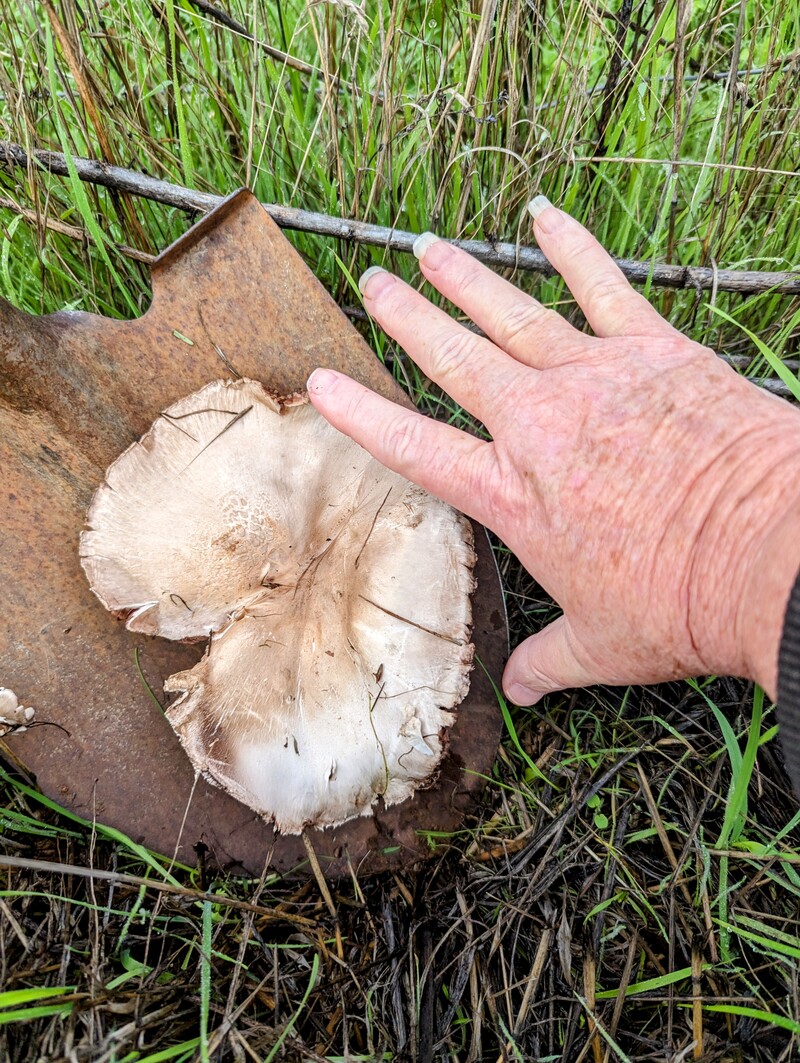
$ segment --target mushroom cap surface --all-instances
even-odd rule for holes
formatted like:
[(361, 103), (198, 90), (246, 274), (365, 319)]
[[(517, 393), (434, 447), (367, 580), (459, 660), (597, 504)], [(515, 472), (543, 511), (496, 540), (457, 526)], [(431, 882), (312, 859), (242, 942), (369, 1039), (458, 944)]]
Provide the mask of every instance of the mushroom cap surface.
[(458, 512), (379, 464), (355, 443), (331, 427), (301, 395), (277, 400), (255, 381), (214, 382), (164, 411), (147, 434), (116, 459), (92, 501), (81, 543), (81, 560), (94, 593), (133, 630), (180, 640), (211, 639), (206, 655), (194, 668), (168, 678), (164, 689), (179, 695), (166, 713), (197, 770), (287, 833), (335, 825), (370, 811), (379, 799), (391, 806), (434, 779), (458, 705), (467, 692), (473, 650), (470, 641), (473, 552), (471, 525)]
[(10, 732), (19, 733), (24, 732), (33, 721), (35, 716), (35, 710), (31, 707), (26, 707), (20, 704), (16, 694), (13, 690), (0, 686), (0, 738)]

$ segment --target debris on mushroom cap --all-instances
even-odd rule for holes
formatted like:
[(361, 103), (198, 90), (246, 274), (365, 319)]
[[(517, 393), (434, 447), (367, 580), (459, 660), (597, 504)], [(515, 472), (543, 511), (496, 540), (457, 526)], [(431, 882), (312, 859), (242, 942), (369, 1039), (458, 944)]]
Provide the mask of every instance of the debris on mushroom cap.
[(164, 689), (179, 695), (166, 713), (197, 770), (289, 834), (308, 826), (333, 826), (370, 811), (380, 797), (387, 806), (403, 800), (435, 778), (456, 708), (467, 693), (473, 650), (470, 641), (473, 554), (471, 524), (450, 507), (380, 465), (350, 439), (334, 430), (303, 397), (272, 398), (258, 382), (214, 382), (165, 411), (147, 434), (114, 462), (91, 502), (80, 558), (95, 593), (110, 610), (125, 616), (130, 629), (182, 640), (212, 637), (204, 658), (192, 669), (168, 678)]
[(23, 733), (35, 718), (35, 710), (31, 707), (21, 706), (15, 693), (10, 689), (0, 686), (0, 738), (10, 732)]

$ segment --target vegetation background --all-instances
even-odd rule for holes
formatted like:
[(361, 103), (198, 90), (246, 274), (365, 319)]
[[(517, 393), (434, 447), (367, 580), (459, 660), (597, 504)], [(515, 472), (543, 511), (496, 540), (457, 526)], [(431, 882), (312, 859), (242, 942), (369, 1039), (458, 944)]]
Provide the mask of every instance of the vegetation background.
[[(591, 690), (551, 697), (534, 710), (505, 709), (507, 732), (480, 815), (457, 836), (429, 838), (433, 859), (419, 871), (337, 883), (326, 899), (316, 881), (236, 880), (204, 868), (173, 867), (106, 828), (62, 813), (9, 768), (4, 773), (3, 849), (27, 860), (0, 882), (0, 1058), (11, 1061), (366, 1060), (787, 1060), (800, 1058), (799, 819), (783, 770), (772, 707), (746, 684), (719, 678), (646, 690)], [(643, 260), (753, 270), (790, 270), (800, 262), (800, 9), (794, 0), (615, 0), (606, 7), (587, 0), (276, 0), (0, 0), (0, 120), (5, 140), (118, 163), (196, 188), (225, 194), (246, 183), (262, 200), (452, 237), (531, 241), (524, 203), (541, 192), (586, 223), (614, 254)], [(0, 293), (34, 314), (69, 307), (125, 317), (143, 312), (150, 297), (147, 270), (129, 250), (161, 250), (191, 223), (184, 213), (11, 165), (0, 174)], [(731, 295), (716, 291), (667, 291), (644, 285), (652, 301), (675, 325), (721, 352), (761, 385), (796, 391), (800, 301), (777, 294)], [(352, 276), (377, 261), (418, 283), (414, 259), (306, 234), (290, 237), (335, 298), (358, 319)], [(553, 606), (497, 543), (514, 640), (551, 617)], [(435, 416), (478, 430), (389, 343), (367, 333), (419, 404)], [(513, 279), (579, 324), (580, 315), (561, 282), (526, 276)]]

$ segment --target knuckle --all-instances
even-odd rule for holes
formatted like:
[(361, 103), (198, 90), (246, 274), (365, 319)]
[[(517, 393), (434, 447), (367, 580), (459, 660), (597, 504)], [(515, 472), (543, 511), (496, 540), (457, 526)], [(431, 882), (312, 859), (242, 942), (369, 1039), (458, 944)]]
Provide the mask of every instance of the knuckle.
[(363, 420), (362, 409), (368, 396), (366, 389), (359, 388), (350, 396), (345, 413), (346, 421), (349, 424), (358, 424)]
[(486, 270), (468, 255), (464, 254), (463, 259), (460, 258), (458, 272), (452, 276), (450, 282), (453, 301), (458, 305), (462, 305), (462, 301), (466, 299), (477, 285), (480, 293), (481, 283), (485, 278)]
[(615, 304), (626, 294), (627, 284), (616, 276), (603, 273), (592, 278), (587, 285), (586, 294), (587, 301), (594, 306), (606, 307)]
[(602, 252), (602, 247), (592, 234), (582, 226), (575, 227), (565, 227), (562, 242), (562, 250), (571, 260), (580, 261), (588, 258), (591, 261), (595, 261), (598, 251)]
[(435, 338), (432, 345), (432, 364), (433, 374), (440, 383), (449, 379), (458, 374), (469, 360), (476, 348), (476, 337), (457, 325)]
[(520, 678), (524, 685), (531, 689), (539, 691), (553, 691), (564, 687), (564, 679), (557, 674), (557, 670), (550, 666), (551, 662), (543, 662), (529, 658), (520, 667), (521, 674)]
[(387, 446), (390, 453), (400, 467), (407, 469), (416, 464), (423, 449), (424, 421), (420, 415), (402, 416), (389, 429), (387, 433)]
[(418, 309), (414, 295), (404, 284), (393, 284), (383, 297), (381, 309), (382, 316), (385, 320), (403, 324), (407, 319), (413, 318)]
[(496, 487), (489, 467), (484, 459), (484, 452), (479, 449), (474, 449), (471, 454), (458, 456), (447, 454), (448, 467), (442, 471), (454, 477), (458, 476), (459, 480), (465, 485), (465, 490), (470, 497), (481, 498), (489, 498), (495, 495)]
[(520, 648), (518, 657), (509, 662), (509, 679), (533, 690), (545, 691), (558, 689), (559, 685), (557, 678), (547, 667), (542, 667), (538, 649), (533, 645), (524, 644)]
[(548, 312), (543, 308), (531, 301), (519, 301), (503, 314), (502, 320), (498, 323), (497, 334), (503, 347), (527, 339), (529, 333), (540, 328)]
[(394, 282), (388, 286), (372, 299), (371, 313), (382, 325), (390, 333), (406, 327), (409, 320), (413, 320), (415, 316), (419, 314), (420, 307), (424, 300), (406, 284), (397, 277)]

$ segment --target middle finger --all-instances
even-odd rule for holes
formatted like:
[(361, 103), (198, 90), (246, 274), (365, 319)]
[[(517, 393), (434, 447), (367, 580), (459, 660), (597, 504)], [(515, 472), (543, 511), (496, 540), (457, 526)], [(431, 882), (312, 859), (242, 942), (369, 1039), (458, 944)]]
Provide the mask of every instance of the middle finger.
[(489, 428), (510, 397), (531, 380), (531, 371), (496, 347), (492, 342), (467, 330), (394, 275), (380, 268), (376, 273), (368, 269), (359, 282), (367, 310), (413, 359), (426, 375), (438, 384), (460, 405), (484, 422)]
[(415, 241), (414, 250), (425, 278), (450, 300), (464, 311), (500, 348), (522, 363), (540, 369), (546, 369), (580, 359), (595, 341), (577, 330), (555, 311), (544, 307), (536, 299), (524, 293), (465, 251), (429, 233), (424, 233)]

